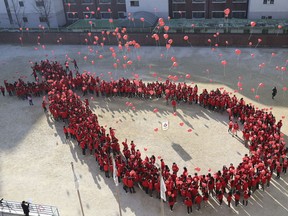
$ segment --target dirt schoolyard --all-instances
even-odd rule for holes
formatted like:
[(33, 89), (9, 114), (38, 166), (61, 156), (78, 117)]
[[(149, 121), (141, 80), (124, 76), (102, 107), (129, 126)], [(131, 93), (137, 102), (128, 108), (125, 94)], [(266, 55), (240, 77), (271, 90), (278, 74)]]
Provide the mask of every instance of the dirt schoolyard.
[[(145, 81), (165, 81), (169, 75), (177, 76), (177, 82), (185, 82), (192, 85), (198, 84), (200, 93), (204, 88), (211, 89), (222, 88), (240, 98), (243, 97), (247, 103), (253, 103), (256, 107), (271, 110), (278, 120), (282, 118), (283, 124), (282, 130), (286, 141), (288, 132), (287, 119), (288, 115), (287, 83), (287, 71), (280, 69), (287, 66), (288, 53), (287, 49), (270, 49), (240, 48), (241, 55), (235, 54), (235, 48), (219, 48), (215, 49), (190, 47), (182, 48), (174, 47), (168, 50), (158, 47), (145, 47), (129, 52), (118, 52), (119, 56), (128, 56), (134, 63), (125, 69), (113, 67), (113, 59), (108, 47), (72, 46), (65, 45), (33, 46), (24, 46), (0, 45), (0, 86), (5, 79), (11, 82), (21, 77), (26, 81), (33, 81), (31, 66), (34, 62), (45, 59), (56, 60), (63, 64), (68, 58), (77, 60), (80, 72), (86, 71), (106, 79), (133, 78), (136, 74)], [(86, 216), (105, 215), (119, 215), (119, 209), (116, 198), (116, 187), (112, 179), (105, 178), (104, 173), (100, 171), (92, 155), (83, 156), (80, 148), (75, 143), (65, 140), (62, 122), (55, 122), (49, 114), (44, 114), (41, 105), (42, 97), (37, 98), (33, 97), (34, 106), (29, 106), (28, 101), (8, 96), (0, 97), (0, 135), (0, 198), (16, 201), (29, 200), (35, 203), (57, 206), (62, 216), (81, 216), (81, 211), (70, 162), (73, 162), (80, 186), (79, 190)], [(115, 128), (117, 138), (122, 142), (127, 138), (128, 142), (133, 141), (144, 156), (161, 156), (170, 167), (176, 161), (181, 171), (185, 165), (192, 175), (196, 166), (201, 168), (200, 174), (207, 174), (209, 168), (214, 172), (231, 163), (237, 165), (248, 151), (238, 139), (234, 138), (227, 132), (228, 117), (226, 113), (217, 113), (193, 104), (179, 103), (176, 117), (170, 104), (167, 106), (164, 99), (154, 99), (148, 100), (119, 97), (104, 98), (89, 94), (86, 98), (90, 100), (91, 109), (98, 115), (101, 125)], [(288, 179), (287, 175), (278, 180), (273, 177), (270, 188), (264, 191), (256, 191), (252, 196), (247, 207), (243, 206), (228, 208), (225, 202), (221, 207), (213, 198), (209, 199), (209, 203), (199, 211), (193, 209), (194, 215), (227, 215), (280, 216), (288, 214)], [(134, 215), (141, 216), (160, 215), (160, 200), (147, 196), (138, 186), (135, 194), (125, 194), (120, 184), (119, 189), (122, 215)], [(165, 215), (186, 215), (186, 208), (179, 199), (172, 213), (165, 203)], [(273, 86), (277, 87), (278, 93), (274, 101), (270, 98)], [(163, 122), (169, 122), (169, 129), (164, 131), (160, 128)], [(171, 57), (175, 57), (179, 67), (172, 67)], [(135, 111), (126, 106), (126, 102), (134, 103)], [(220, 63), (224, 60), (228, 63), (225, 67)], [(153, 112), (154, 108), (159, 109), (157, 113)], [(265, 87), (258, 87), (261, 82)], [(69, 68), (74, 68), (71, 62)], [(254, 97), (259, 94), (259, 99)], [(188, 73), (191, 77), (187, 78)]]

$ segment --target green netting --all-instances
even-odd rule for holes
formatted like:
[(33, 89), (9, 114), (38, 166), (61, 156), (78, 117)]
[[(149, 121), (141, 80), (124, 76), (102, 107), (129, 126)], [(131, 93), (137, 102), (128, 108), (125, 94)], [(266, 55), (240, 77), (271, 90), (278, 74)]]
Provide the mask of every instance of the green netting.
[[(111, 23), (106, 19), (93, 20), (83, 19), (79, 19), (74, 23), (67, 27), (67, 29), (92, 29), (109, 29), (113, 28), (119, 24), (120, 20), (113, 20), (113, 22)], [(90, 22), (91, 20), (92, 24), (91, 26)]]
[(262, 19), (257, 20), (239, 19), (205, 19), (201, 20), (189, 19), (171, 19), (165, 21), (166, 25), (167, 25), (171, 28), (189, 28), (193, 27), (204, 28), (215, 27), (219, 27), (223, 26), (224, 27), (243, 28), (250, 27), (250, 25), (251, 21), (252, 21), (256, 22), (256, 26), (253, 28), (264, 28), (262, 27), (270, 28), (274, 28), (279, 26), (277, 25), (281, 25), (283, 27), (288, 27), (288, 20), (286, 19), (281, 19), (277, 20), (269, 19), (264, 20)]

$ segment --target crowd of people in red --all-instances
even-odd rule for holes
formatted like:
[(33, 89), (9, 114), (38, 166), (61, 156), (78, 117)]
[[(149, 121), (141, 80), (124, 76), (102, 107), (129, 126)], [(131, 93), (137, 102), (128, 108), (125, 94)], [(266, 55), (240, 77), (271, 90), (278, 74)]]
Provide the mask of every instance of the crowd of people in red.
[[(46, 60), (33, 66), (33, 72), (36, 82), (26, 83), (20, 79), (12, 85), (5, 80), (5, 86), (7, 91), (20, 97), (30, 94), (39, 95), (48, 91), (48, 103), (44, 95), (42, 106), (45, 112), (47, 110), (46, 106), (49, 102), (49, 110), (55, 120), (61, 119), (67, 123), (63, 130), (67, 139), (75, 139), (81, 148), (84, 155), (88, 153), (93, 154), (101, 170), (105, 172), (105, 176), (109, 178), (113, 170), (112, 160), (115, 159), (116, 164), (118, 181), (123, 183), (123, 188), (126, 192), (135, 193), (134, 185), (137, 185), (150, 196), (160, 197), (160, 172), (163, 177), (167, 191), (168, 203), (172, 212), (175, 202), (184, 202), (187, 208), (187, 212), (191, 214), (193, 205), (200, 209), (202, 203), (206, 203), (212, 195), (221, 205), (225, 197), (229, 208), (233, 198), (237, 207), (241, 200), (243, 205), (247, 205), (250, 196), (257, 189), (265, 190), (269, 185), (274, 172), (279, 179), (282, 173), (286, 173), (288, 164), (287, 157), (287, 150), (281, 129), (282, 121), (277, 122), (271, 111), (257, 109), (252, 105), (246, 104), (243, 98), (239, 99), (220, 89), (208, 92), (205, 88), (199, 95), (197, 85), (193, 87), (184, 83), (175, 83), (171, 81), (146, 83), (137, 79), (130, 80), (125, 78), (108, 82), (87, 73), (81, 74), (77, 71), (74, 76), (71, 71), (64, 69), (60, 63)], [(238, 121), (244, 125), (242, 130), (244, 143), (250, 149), (250, 154), (244, 156), (241, 162), (236, 167), (232, 164), (225, 166), (218, 172), (198, 175), (199, 168), (195, 173), (189, 173), (185, 166), (181, 171), (175, 162), (170, 168), (163, 159), (157, 157), (160, 161), (161, 166), (157, 168), (155, 155), (142, 157), (141, 153), (134, 142), (125, 141), (121, 143), (115, 135), (115, 130), (111, 128), (107, 129), (99, 124), (97, 116), (89, 109), (89, 99), (82, 100), (73, 90), (82, 90), (83, 95), (90, 94), (107, 97), (116, 96), (147, 98), (155, 97), (164, 98), (169, 104), (170, 101), (194, 103), (209, 109), (220, 112), (227, 111), (229, 116), (229, 128), (236, 136), (239, 129)], [(42, 77), (40, 82), (37, 73)]]

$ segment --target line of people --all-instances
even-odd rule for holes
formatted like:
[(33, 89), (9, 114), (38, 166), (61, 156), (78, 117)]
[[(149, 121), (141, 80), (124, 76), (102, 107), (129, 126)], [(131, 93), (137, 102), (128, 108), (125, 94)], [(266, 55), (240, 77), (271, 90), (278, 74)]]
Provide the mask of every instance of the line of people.
[[(202, 203), (206, 203), (212, 195), (221, 204), (226, 199), (229, 207), (234, 198), (237, 207), (242, 199), (242, 205), (247, 205), (250, 195), (260, 188), (264, 190), (269, 186), (274, 171), (278, 178), (287, 171), (287, 150), (281, 130), (282, 122), (277, 122), (271, 111), (257, 109), (253, 106), (245, 103), (244, 98), (238, 99), (235, 95), (231, 96), (226, 92), (219, 89), (209, 92), (205, 89), (198, 95), (198, 88), (182, 83), (177, 84), (172, 81), (145, 83), (140, 80), (122, 79), (108, 82), (87, 73), (81, 74), (77, 72), (74, 77), (71, 71), (67, 73), (60, 63), (46, 60), (37, 65), (37, 71), (42, 77), (42, 83), (48, 90), (49, 111), (56, 120), (61, 119), (67, 122), (69, 126), (62, 128), (67, 139), (75, 139), (81, 148), (84, 155), (88, 152), (94, 155), (100, 170), (105, 171), (105, 175), (108, 179), (113, 170), (112, 161), (115, 157), (118, 181), (123, 183), (123, 188), (126, 192), (135, 193), (135, 185), (139, 185), (148, 195), (160, 198), (160, 172), (164, 179), (167, 190), (166, 194), (171, 211), (177, 201), (184, 202), (187, 208), (187, 213), (191, 213), (193, 204), (200, 210)], [(198, 175), (198, 173), (189, 173), (186, 167), (181, 171), (175, 162), (171, 168), (161, 159), (161, 167), (155, 165), (156, 159), (154, 155), (141, 158), (141, 153), (134, 142), (125, 140), (122, 144), (122, 149), (113, 128), (107, 129), (99, 124), (97, 116), (89, 109), (89, 100), (82, 101), (79, 95), (73, 91), (79, 89), (83, 95), (90, 94), (98, 96), (119, 96), (145, 98), (157, 97), (163, 98), (169, 103), (170, 101), (194, 103), (212, 110), (222, 112), (227, 111), (230, 121), (235, 121), (232, 126), (236, 125), (236, 120), (243, 124), (243, 139), (250, 151), (250, 155), (245, 155), (239, 165), (235, 166), (231, 164), (212, 174), (211, 172), (205, 175)], [(239, 126), (233, 128), (233, 132), (239, 130)], [(42, 106), (46, 106), (47, 102), (43, 101)]]

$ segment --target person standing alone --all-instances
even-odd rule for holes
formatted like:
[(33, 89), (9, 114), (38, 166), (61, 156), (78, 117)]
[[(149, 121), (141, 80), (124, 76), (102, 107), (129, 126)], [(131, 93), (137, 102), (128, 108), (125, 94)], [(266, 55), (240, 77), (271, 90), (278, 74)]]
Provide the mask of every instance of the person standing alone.
[(25, 215), (25, 216), (29, 216), (29, 203), (24, 201), (22, 201), (21, 206)]
[(272, 90), (272, 99), (274, 99), (274, 98), (277, 94), (277, 89), (274, 85), (274, 88)]
[(30, 95), (28, 95), (27, 98), (29, 102), (30, 107), (31, 106), (35, 104), (33, 104), (32, 96)]

